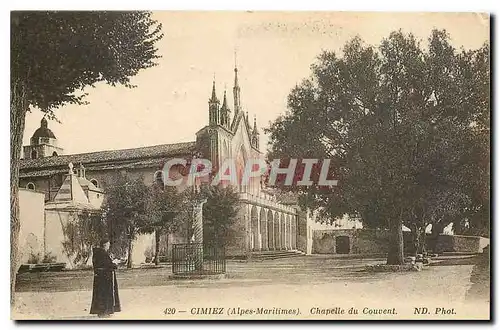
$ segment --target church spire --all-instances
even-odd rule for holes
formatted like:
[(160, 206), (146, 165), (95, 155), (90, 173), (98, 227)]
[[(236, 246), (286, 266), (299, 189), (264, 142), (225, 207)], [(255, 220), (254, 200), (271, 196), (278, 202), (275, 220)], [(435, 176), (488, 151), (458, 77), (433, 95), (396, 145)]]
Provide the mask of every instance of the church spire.
[(211, 97), (209, 100), (209, 124), (211, 125), (215, 125), (219, 124), (220, 119), (219, 106), (220, 103), (216, 96), (215, 77), (214, 78)]
[(234, 82), (233, 92), (234, 98), (234, 114), (235, 118), (238, 113), (241, 109), (240, 90), (239, 84), (238, 81), (238, 70), (236, 60), (236, 51), (235, 54), (235, 64), (234, 73), (235, 71)]
[(224, 126), (228, 126), (229, 124), (229, 114), (230, 110), (228, 106), (227, 101), (226, 90), (224, 90), (223, 103), (221, 109), (221, 124)]
[(215, 103), (217, 102), (218, 104), (219, 100), (217, 99), (216, 92), (215, 78), (214, 76), (212, 91), (211, 97), (210, 101)]
[(223, 101), (222, 108), (228, 108), (227, 104), (227, 100), (226, 91), (225, 89), (224, 92)]
[(251, 143), (254, 148), (259, 149), (259, 133), (257, 127), (256, 121), (256, 117), (254, 114), (254, 122), (253, 129), (251, 135)]

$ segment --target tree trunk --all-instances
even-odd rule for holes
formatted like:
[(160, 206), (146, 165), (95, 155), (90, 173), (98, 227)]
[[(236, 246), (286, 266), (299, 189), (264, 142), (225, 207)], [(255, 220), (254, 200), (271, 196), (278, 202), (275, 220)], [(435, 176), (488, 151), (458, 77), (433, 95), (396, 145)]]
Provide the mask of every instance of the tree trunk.
[(412, 229), (412, 235), (414, 246), (414, 250), (412, 254), (416, 257), (420, 252), (419, 253), (420, 239), (420, 232), (417, 224), (414, 224), (413, 228)]
[(160, 243), (160, 239), (161, 233), (159, 229), (158, 228), (155, 232), (155, 252), (154, 261), (155, 265), (159, 265), (159, 255)]
[(171, 261), (171, 258), (168, 256), (170, 256), (169, 251), (169, 234), (168, 232), (165, 238), (166, 240), (165, 244), (166, 248), (165, 247), (166, 255), (166, 259), (167, 261)]
[(11, 150), (10, 161), (11, 172), (10, 181), (11, 225), (10, 223), (11, 235), (11, 249), (10, 260), (11, 266), (10, 273), (11, 301), (11, 306), (14, 306), (15, 300), (15, 291), (16, 275), (18, 267), (19, 235), (20, 228), (19, 209), (19, 161), (21, 157), (23, 135), (25, 124), (25, 117), (28, 107), (26, 99), (24, 86), (13, 83), (11, 87), (10, 122), (10, 146)]
[(421, 232), (421, 248), (422, 254), (426, 254), (427, 253), (426, 240), (426, 231), (425, 226), (424, 228)]
[(127, 262), (127, 268), (132, 268), (132, 246), (133, 240), (132, 229), (130, 228), (129, 227), (128, 244)]
[(387, 262), (388, 265), (402, 265), (404, 262), (404, 250), (403, 252), (404, 246), (403, 240), (402, 223), (402, 211), (399, 217), (392, 220), (390, 230), (391, 239), (390, 241)]

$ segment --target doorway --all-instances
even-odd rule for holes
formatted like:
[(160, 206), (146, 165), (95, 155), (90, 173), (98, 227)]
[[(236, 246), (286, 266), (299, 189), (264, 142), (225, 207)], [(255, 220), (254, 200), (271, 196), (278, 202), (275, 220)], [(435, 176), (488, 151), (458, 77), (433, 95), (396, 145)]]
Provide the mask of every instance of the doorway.
[(349, 254), (350, 250), (350, 240), (348, 236), (337, 236), (336, 239), (336, 253), (339, 254)]

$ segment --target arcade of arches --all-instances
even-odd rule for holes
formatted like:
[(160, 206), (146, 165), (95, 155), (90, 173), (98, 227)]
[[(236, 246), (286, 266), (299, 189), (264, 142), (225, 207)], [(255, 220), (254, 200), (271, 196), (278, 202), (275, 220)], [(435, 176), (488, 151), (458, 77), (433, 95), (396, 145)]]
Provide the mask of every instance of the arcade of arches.
[[(277, 209), (269, 207), (247, 204), (246, 206), (249, 213), (250, 250), (255, 251), (282, 250), (297, 250), (297, 217), (293, 208), (285, 207), (280, 207)], [(280, 204), (273, 203), (275, 206)]]

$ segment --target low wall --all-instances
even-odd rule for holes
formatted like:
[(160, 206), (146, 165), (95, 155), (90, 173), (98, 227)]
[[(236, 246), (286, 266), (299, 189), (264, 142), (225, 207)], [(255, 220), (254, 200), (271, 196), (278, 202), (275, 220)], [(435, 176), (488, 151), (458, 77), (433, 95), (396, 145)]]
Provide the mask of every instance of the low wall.
[[(386, 230), (354, 229), (331, 229), (327, 230), (313, 230), (312, 239), (312, 254), (370, 254), (387, 253), (390, 233)], [(445, 252), (478, 253), (482, 253), (483, 249), (489, 245), (489, 239), (477, 236), (447, 235), (440, 235), (438, 238), (437, 247), (438, 253)], [(404, 232), (404, 245), (405, 253), (414, 253), (411, 232)], [(338, 251), (339, 247), (342, 251)]]
[(437, 250), (440, 252), (457, 252), (478, 253), (482, 253), (484, 248), (489, 244), (489, 239), (483, 237), (475, 236), (451, 235), (440, 235), (438, 239), (437, 246)]
[[(341, 230), (314, 230), (312, 237), (312, 254), (329, 254), (346, 253), (346, 247), (348, 243), (348, 254), (364, 254), (387, 253), (388, 235), (387, 231), (364, 229), (343, 229)], [(338, 249), (343, 249), (343, 251), (339, 251)]]

